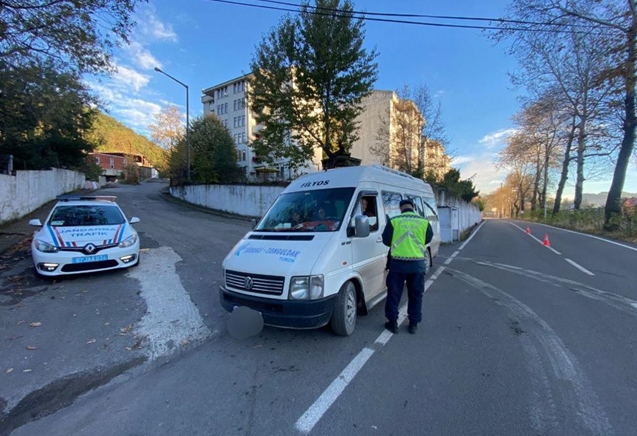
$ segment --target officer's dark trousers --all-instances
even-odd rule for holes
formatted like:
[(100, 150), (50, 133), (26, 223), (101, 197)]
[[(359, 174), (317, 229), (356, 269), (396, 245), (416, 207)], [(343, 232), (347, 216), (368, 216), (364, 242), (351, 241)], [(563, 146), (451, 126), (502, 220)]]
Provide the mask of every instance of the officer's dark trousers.
[(420, 323), (422, 320), (422, 300), (424, 292), (425, 278), (424, 272), (395, 272), (389, 271), (386, 281), (388, 291), (385, 308), (385, 315), (388, 320), (393, 321), (398, 319), (398, 310), (405, 282), (406, 282), (408, 291), (408, 317), (411, 322)]

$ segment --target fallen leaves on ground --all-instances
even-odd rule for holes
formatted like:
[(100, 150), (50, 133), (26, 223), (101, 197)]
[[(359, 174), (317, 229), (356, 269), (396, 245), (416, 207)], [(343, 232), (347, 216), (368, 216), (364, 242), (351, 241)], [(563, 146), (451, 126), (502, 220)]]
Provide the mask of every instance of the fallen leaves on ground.
[(92, 338), (94, 339), (91, 339), (86, 342), (87, 344), (91, 344), (96, 343), (96, 339)]
[(21, 372), (25, 373), (29, 373), (32, 372), (32, 369), (25, 369)]
[(14, 370), (14, 368), (8, 368), (5, 372), (8, 374), (13, 372)]
[(32, 327), (38, 327), (42, 325), (42, 323), (40, 322), (33, 322), (29, 324)]
[(37, 350), (37, 347), (33, 346), (26, 346), (26, 349), (29, 350)]

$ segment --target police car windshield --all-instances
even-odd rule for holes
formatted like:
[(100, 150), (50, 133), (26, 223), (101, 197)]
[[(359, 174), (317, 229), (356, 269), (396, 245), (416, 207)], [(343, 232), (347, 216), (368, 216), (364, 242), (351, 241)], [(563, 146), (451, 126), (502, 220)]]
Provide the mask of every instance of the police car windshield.
[(97, 204), (95, 205), (61, 205), (56, 207), (52, 214), (48, 224), (52, 226), (61, 227), (89, 226), (108, 225), (117, 225), (125, 223), (124, 217), (118, 207)]
[(272, 232), (331, 232), (338, 231), (352, 198), (355, 188), (336, 188), (334, 189), (320, 189), (308, 191), (292, 192), (279, 196), (267, 214), (260, 222), (255, 231)]

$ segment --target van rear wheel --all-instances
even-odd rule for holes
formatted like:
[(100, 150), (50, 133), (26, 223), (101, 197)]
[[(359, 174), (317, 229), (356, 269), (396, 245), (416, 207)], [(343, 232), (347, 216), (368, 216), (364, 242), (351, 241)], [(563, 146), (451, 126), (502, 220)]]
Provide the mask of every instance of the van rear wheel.
[(336, 299), (334, 310), (330, 322), (332, 330), (338, 335), (343, 336), (348, 336), (352, 334), (355, 328), (357, 316), (357, 307), (356, 290), (354, 285), (351, 281), (347, 281), (341, 288)]

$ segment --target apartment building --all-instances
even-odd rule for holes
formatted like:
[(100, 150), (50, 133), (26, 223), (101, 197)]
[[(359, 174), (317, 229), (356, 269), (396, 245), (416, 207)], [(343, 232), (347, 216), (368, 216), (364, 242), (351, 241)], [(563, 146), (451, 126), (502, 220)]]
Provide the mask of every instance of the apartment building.
[[(421, 135), (422, 127), (426, 121), (421, 114), (413, 101), (399, 98), (395, 92), (389, 91), (376, 90), (363, 100), (364, 111), (359, 116), (358, 120), (360, 124), (359, 138), (352, 146), (351, 153), (352, 157), (361, 159), (361, 165), (383, 164), (395, 168), (405, 170), (406, 160), (411, 159), (411, 169), (415, 170), (419, 159), (423, 159), (425, 173), (431, 172), (441, 179), (450, 168), (451, 159), (446, 153), (444, 147), (439, 141), (429, 140)], [(419, 149), (422, 144), (424, 153), (419, 158)]]
[(405, 165), (413, 165), (415, 170), (419, 158), (420, 136), (425, 121), (415, 104), (410, 100), (400, 99), (396, 93), (392, 91), (375, 90), (361, 102), (365, 110), (358, 117), (359, 127), (359, 139), (355, 142), (350, 150), (352, 157), (361, 159), (361, 165), (383, 164), (395, 168), (406, 170)]
[[(404, 170), (407, 162), (416, 169), (421, 141), (421, 129), (425, 121), (413, 101), (399, 98), (395, 92), (376, 90), (363, 100), (364, 109), (358, 120), (360, 124), (359, 137), (350, 150), (351, 157), (361, 159), (361, 165), (382, 164)], [(246, 91), (253, 75), (247, 74), (202, 90), (202, 101), (204, 114), (215, 114), (225, 125), (234, 139), (237, 150), (238, 165), (244, 169), (247, 180), (290, 180), (302, 174), (321, 170), (322, 151), (317, 149), (313, 160), (294, 174), (286, 164), (286, 159), (269, 164), (264, 163), (254, 152), (250, 146), (251, 142), (259, 137), (262, 126), (258, 125), (249, 107)], [(449, 162), (444, 160), (444, 148), (438, 143), (426, 143), (428, 148), (423, 159), (433, 159), (432, 168), (448, 168)]]
[(286, 159), (267, 164), (251, 149), (250, 144), (253, 140), (258, 139), (262, 126), (258, 124), (248, 104), (246, 92), (252, 75), (247, 74), (202, 90), (202, 100), (204, 114), (215, 114), (222, 122), (234, 139), (237, 152), (237, 161), (239, 166), (243, 168), (246, 179), (254, 181), (261, 180), (287, 180), (292, 179), (301, 174), (318, 171), (320, 167), (316, 162), (309, 162), (305, 167), (293, 172), (286, 164)]
[(447, 155), (443, 145), (438, 140), (431, 140), (425, 137), (422, 137), (425, 147), (425, 174), (433, 174), (437, 180), (442, 180), (445, 174), (450, 170), (451, 158)]

